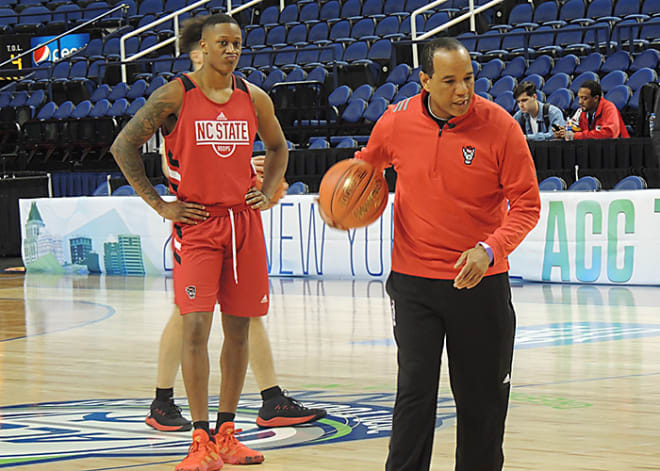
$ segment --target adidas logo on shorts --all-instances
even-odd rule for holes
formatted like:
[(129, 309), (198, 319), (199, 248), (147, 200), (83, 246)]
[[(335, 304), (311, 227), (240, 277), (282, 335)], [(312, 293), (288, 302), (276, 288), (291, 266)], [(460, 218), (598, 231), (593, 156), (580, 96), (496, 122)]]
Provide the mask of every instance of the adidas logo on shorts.
[(187, 294), (188, 295), (190, 299), (194, 299), (196, 295), (196, 287), (192, 285), (185, 288), (186, 295)]
[(268, 303), (268, 296), (266, 293), (261, 300), (260, 303)]

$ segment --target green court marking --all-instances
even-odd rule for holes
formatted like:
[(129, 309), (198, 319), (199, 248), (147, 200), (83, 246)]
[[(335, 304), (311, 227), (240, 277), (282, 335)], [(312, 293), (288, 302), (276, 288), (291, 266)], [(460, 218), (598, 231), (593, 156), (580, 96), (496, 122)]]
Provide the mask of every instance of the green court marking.
[(339, 438), (343, 437), (351, 433), (352, 429), (351, 427), (337, 421), (329, 419), (321, 419), (317, 422), (320, 422), (335, 428), (336, 432), (330, 435), (313, 441), (314, 443), (321, 442), (329, 440), (335, 440)]
[(557, 409), (574, 409), (591, 407), (593, 404), (588, 403), (565, 398), (542, 395), (536, 395), (512, 391), (510, 394), (510, 398), (512, 402), (524, 403), (529, 404), (547, 406)]
[(16, 458), (0, 459), (0, 466), (11, 464), (15, 464), (19, 465), (35, 461), (40, 461), (58, 459), (66, 459), (70, 457), (77, 457), (74, 455), (56, 455), (52, 456), (46, 456), (32, 457)]

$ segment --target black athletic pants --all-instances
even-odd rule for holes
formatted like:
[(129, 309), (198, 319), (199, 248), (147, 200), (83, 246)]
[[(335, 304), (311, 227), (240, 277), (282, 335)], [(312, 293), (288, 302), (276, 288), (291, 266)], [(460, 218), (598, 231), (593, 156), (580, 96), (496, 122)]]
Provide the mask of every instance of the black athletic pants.
[(398, 347), (398, 372), (397, 391), (389, 453), (386, 466), (386, 471), (421, 471), (429, 469), (434, 435), (441, 356), (445, 337), (448, 352), (450, 381), (457, 409), (457, 430), (456, 471), (501, 471), (503, 463), (502, 443), (508, 403), (515, 325), (515, 315), (512, 304), (508, 273), (485, 277), (475, 288), (458, 290), (453, 287), (453, 280), (439, 280), (418, 277), (392, 272), (387, 281), (387, 291), (392, 300), (395, 339)]

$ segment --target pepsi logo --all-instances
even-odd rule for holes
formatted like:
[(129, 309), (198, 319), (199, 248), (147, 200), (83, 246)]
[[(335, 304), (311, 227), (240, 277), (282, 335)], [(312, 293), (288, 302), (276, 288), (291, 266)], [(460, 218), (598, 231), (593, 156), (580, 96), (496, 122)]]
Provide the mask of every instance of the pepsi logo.
[(48, 59), (50, 55), (50, 51), (49, 47), (46, 45), (38, 49), (33, 52), (33, 60), (35, 64), (38, 64)]

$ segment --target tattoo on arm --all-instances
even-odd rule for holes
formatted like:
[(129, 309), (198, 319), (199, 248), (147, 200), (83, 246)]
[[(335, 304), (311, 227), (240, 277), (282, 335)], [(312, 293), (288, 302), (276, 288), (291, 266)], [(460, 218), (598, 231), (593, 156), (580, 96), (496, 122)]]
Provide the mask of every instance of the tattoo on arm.
[(125, 126), (115, 140), (111, 148), (111, 152), (123, 173), (136, 192), (151, 206), (155, 209), (162, 200), (151, 184), (146, 175), (144, 165), (140, 156), (140, 149), (151, 137), (170, 114), (176, 113), (181, 103), (181, 96), (174, 87), (179, 85), (169, 84), (156, 90), (145, 104)]

